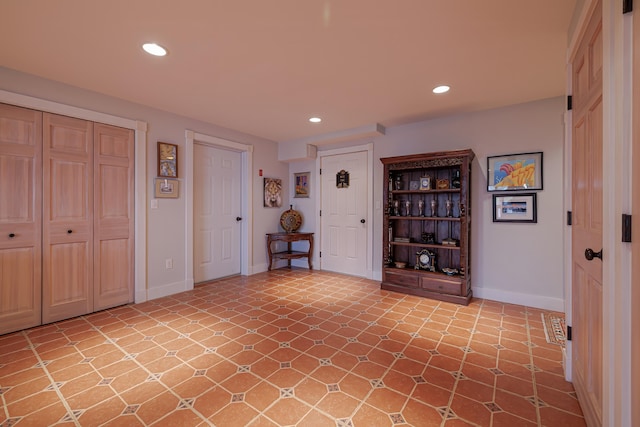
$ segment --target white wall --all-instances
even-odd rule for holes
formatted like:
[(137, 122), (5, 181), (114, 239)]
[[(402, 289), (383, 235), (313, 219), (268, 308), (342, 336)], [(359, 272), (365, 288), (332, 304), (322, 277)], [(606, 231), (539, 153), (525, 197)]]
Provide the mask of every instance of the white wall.
[[(378, 159), (386, 157), (440, 151), (471, 148), (477, 156), (473, 164), (472, 201), (473, 211), (471, 253), (472, 268), (471, 272), (473, 293), (477, 297), (563, 311), (563, 261), (562, 238), (564, 217), (563, 206), (563, 122), (564, 98), (558, 97), (504, 108), (447, 117), (434, 120), (387, 128), (386, 135), (374, 138), (374, 219), (373, 269), (375, 278), (381, 279), (382, 253), (382, 201), (383, 168)], [(537, 194), (538, 220), (536, 224), (492, 223), (492, 194), (486, 191), (486, 156), (535, 151), (543, 151), (543, 173), (544, 189)], [(307, 220), (315, 225), (316, 214), (319, 208), (313, 192), (319, 191), (318, 182), (311, 182), (312, 197), (304, 203), (299, 203), (299, 199), (291, 199)], [(293, 173), (311, 169), (309, 161), (290, 164), (290, 180)], [(336, 148), (332, 146), (321, 146), (318, 150)]]
[[(157, 173), (157, 140), (179, 145), (179, 171), (181, 186), (185, 184), (183, 172), (185, 168), (185, 129), (241, 143), (254, 145), (253, 178), (253, 250), (250, 271), (265, 271), (267, 264), (265, 233), (277, 231), (281, 210), (263, 208), (262, 177), (258, 177), (258, 170), (262, 169), (266, 177), (283, 178), (284, 194), (288, 194), (288, 165), (277, 160), (277, 143), (217, 126), (92, 92), (0, 67), (0, 89), (125, 118), (143, 121), (148, 123), (147, 162), (147, 288), (149, 297), (156, 297), (184, 289), (186, 281), (186, 261), (185, 234), (186, 210), (184, 193), (177, 199), (158, 199), (159, 209), (150, 209), (150, 201), (153, 197), (153, 179)], [(169, 258), (173, 259), (174, 269), (166, 270), (164, 261)]]

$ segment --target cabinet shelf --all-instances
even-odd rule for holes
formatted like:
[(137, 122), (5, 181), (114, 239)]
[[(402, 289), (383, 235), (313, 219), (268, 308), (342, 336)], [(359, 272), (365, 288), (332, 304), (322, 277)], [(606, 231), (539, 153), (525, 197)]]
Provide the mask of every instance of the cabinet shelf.
[(406, 216), (389, 216), (390, 221), (391, 220), (410, 220), (433, 221), (456, 221), (458, 222), (462, 219), (459, 217), (434, 217)]
[(421, 190), (391, 190), (390, 193), (393, 194), (427, 194), (450, 193), (460, 193), (460, 188), (451, 188), (449, 189), (443, 189)]
[(390, 242), (391, 245), (398, 246), (415, 247), (435, 249), (456, 250), (460, 250), (460, 246), (455, 246), (436, 244), (429, 244), (417, 242)]
[[(470, 192), (471, 166), (475, 156), (472, 149), (384, 158), (380, 159), (384, 167), (383, 199), (386, 205), (383, 217), (383, 230), (382, 289), (467, 305), (472, 297), (470, 274), (471, 201)], [(436, 183), (440, 186), (449, 184), (449, 188), (422, 190), (408, 188), (416, 188), (416, 182)], [(415, 268), (418, 252), (425, 257), (426, 268), (433, 267), (436, 271)], [(438, 242), (452, 239), (459, 243), (456, 247), (437, 243), (421, 243), (426, 240)], [(441, 270), (447, 268), (460, 271), (455, 275), (444, 274)], [(408, 268), (393, 267), (395, 262), (404, 263)], [(420, 212), (430, 214), (434, 211), (435, 216), (418, 216)], [(405, 241), (394, 241), (395, 237), (403, 237)]]

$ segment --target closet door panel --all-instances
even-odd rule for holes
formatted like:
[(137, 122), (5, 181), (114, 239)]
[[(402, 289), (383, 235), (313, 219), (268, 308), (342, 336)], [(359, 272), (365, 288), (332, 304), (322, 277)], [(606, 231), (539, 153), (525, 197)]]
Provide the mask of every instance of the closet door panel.
[(93, 123), (82, 120), (45, 113), (43, 117), (43, 175), (45, 179), (43, 203), (43, 303), (42, 308), (43, 324), (88, 313), (93, 311), (93, 289), (91, 285), (93, 276)]
[(94, 203), (95, 220), (94, 227), (94, 311), (132, 302), (134, 298), (134, 139), (133, 130), (95, 123), (94, 128), (94, 137), (96, 150), (94, 165), (95, 174)]
[(42, 200), (42, 113), (35, 111), (0, 103), (0, 334), (39, 325), (41, 321), (41, 266), (42, 252), (41, 248), (42, 230), (41, 222)]

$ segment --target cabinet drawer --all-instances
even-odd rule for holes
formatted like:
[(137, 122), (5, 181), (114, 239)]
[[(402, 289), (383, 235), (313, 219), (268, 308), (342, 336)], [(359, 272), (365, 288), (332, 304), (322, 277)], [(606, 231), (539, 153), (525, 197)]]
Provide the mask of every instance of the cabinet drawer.
[(385, 280), (390, 283), (403, 286), (414, 288), (418, 288), (420, 285), (420, 278), (415, 275), (411, 274), (406, 274), (398, 273), (390, 271), (387, 271), (385, 275)]
[(421, 285), (422, 289), (437, 292), (457, 295), (461, 295), (461, 285), (460, 281), (455, 281), (449, 280), (430, 277), (421, 277)]

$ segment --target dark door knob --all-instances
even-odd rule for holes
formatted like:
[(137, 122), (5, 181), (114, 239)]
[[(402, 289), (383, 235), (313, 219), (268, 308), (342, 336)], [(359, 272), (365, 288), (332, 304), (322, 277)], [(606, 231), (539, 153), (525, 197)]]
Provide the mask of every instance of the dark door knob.
[(10, 238), (14, 238), (15, 236), (15, 234), (13, 233), (11, 233), (7, 236)]
[(365, 219), (361, 219), (360, 222), (363, 224), (366, 222)]
[(594, 259), (594, 258), (598, 258), (602, 260), (602, 249), (598, 252), (594, 252), (591, 248), (587, 248), (585, 251), (585, 258), (590, 261)]
[(238, 222), (242, 220), (242, 218), (238, 216), (237, 218), (236, 216), (236, 221), (238, 221)]
[(68, 234), (72, 234), (73, 231), (70, 229), (68, 230), (67, 231)]

